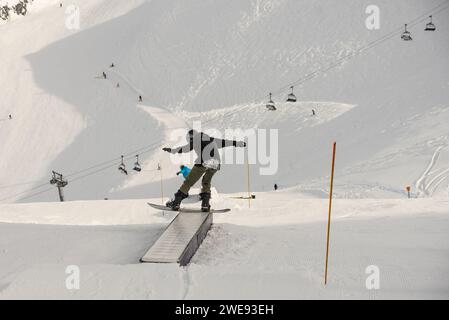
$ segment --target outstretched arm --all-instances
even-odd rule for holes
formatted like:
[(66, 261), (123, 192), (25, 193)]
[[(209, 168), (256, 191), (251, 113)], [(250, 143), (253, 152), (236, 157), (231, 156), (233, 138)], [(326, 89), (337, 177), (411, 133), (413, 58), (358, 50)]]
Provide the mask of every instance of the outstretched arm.
[(240, 141), (227, 140), (223, 139), (219, 139), (215, 138), (215, 142), (218, 147), (219, 148), (234, 147), (243, 148), (247, 146), (246, 142)]
[(193, 142), (190, 143), (184, 146), (176, 148), (163, 148), (163, 151), (174, 154), (178, 154), (187, 153), (193, 150)]

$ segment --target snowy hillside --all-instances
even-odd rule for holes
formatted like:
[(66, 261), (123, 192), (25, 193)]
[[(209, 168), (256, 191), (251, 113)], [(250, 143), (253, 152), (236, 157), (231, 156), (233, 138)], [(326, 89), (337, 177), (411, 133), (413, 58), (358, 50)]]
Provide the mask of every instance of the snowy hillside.
[[(448, 33), (449, 25), (448, 10), (439, 12), (441, 1), (380, 1), (381, 30), (371, 31), (365, 27), (367, 1), (346, 0), (344, 5), (329, 1), (258, 0), (215, 2), (173, 0), (169, 1), (71, 1), (79, 7), (81, 30), (68, 30), (65, 25), (67, 3), (41, 0), (38, 11), (30, 4), (30, 14), (0, 26), (1, 38), (0, 60), (5, 62), (0, 79), (3, 95), (0, 104), (1, 197), (3, 202), (56, 200), (56, 192), (47, 184), (52, 170), (60, 171), (73, 181), (66, 190), (68, 200), (159, 196), (157, 162), (164, 163), (166, 187), (171, 193), (178, 183), (166, 155), (154, 154), (154, 149), (166, 144), (164, 125), (157, 126), (158, 119), (137, 106), (139, 94), (144, 97), (143, 106), (176, 112), (190, 127), (188, 112), (198, 112), (196, 119), (206, 121), (211, 114), (223, 115), (207, 125), (246, 128), (252, 126), (280, 129), (279, 170), (275, 176), (258, 176), (259, 168), (254, 166), (254, 188), (259, 191), (270, 189), (275, 182), (286, 188), (298, 185), (316, 195), (323, 194), (322, 178), (328, 175), (330, 145), (336, 139), (339, 143), (337, 194), (341, 197), (404, 197), (404, 186), (414, 186), (414, 193), (422, 196), (447, 194), (447, 129), (449, 92)], [(264, 105), (271, 90), (276, 102), (285, 101), (289, 85), (297, 81), (298, 108), (279, 104), (279, 114), (273, 115), (265, 111)], [(130, 167), (137, 152), (146, 163), (147, 177), (124, 177), (116, 170), (123, 153)], [(244, 190), (241, 181), (226, 179), (229, 175), (244, 172), (243, 166), (225, 166), (223, 174), (217, 177), (217, 188), (226, 192)], [(310, 73), (327, 68), (336, 61), (379, 39), (395, 30), (398, 36), (382, 41), (363, 53), (326, 72), (318, 72), (313, 79), (306, 79)], [(416, 40), (407, 44), (399, 39), (402, 23), (416, 21), (410, 28)], [(434, 9), (437, 33), (425, 33), (423, 29), (429, 12)], [(357, 106), (343, 113), (334, 108), (337, 104)], [(314, 104), (306, 101), (316, 101), (317, 120), (308, 119)], [(436, 152), (440, 155), (427, 174), (426, 169)], [(108, 80), (100, 79), (103, 71), (107, 73)]]
[[(448, 298), (449, 207), (449, 0), (379, 0), (380, 30), (366, 28), (367, 6), (374, 4), (367, 0), (33, 0), (26, 15), (0, 21), (0, 235), (0, 298), (127, 299), (348, 299)], [(179, 187), (183, 179), (176, 175), (180, 164), (193, 165), (193, 154), (172, 157), (161, 149), (184, 145), (186, 129), (197, 128), (220, 138), (231, 130), (235, 139), (248, 141), (248, 147), (221, 152), (224, 160), (236, 158), (237, 163), (225, 162), (213, 181), (213, 208), (231, 208), (231, 214), (215, 214), (213, 227), (188, 267), (168, 264), (139, 264), (139, 260), (177, 215), (151, 209), (146, 202), (165, 202)], [(329, 286), (323, 287), (324, 260), (332, 144), (337, 141), (337, 154)], [(64, 284), (68, 265), (78, 266), (82, 273), (80, 291), (67, 290)], [(69, 183), (64, 189), (66, 203), (59, 203), (57, 188), (49, 183), (53, 170), (63, 174)], [(367, 290), (366, 282), (368, 266), (380, 268), (381, 290)], [(250, 203), (238, 198), (248, 194), (248, 184), (257, 198)], [(414, 41), (400, 40), (406, 22)], [(431, 14), (437, 31), (424, 31)], [(277, 111), (265, 108), (271, 92)], [(286, 102), (293, 86), (297, 102)], [(128, 175), (118, 171), (123, 156)], [(198, 207), (193, 195), (184, 205)], [(245, 149), (249, 152), (250, 166), (245, 163)], [(136, 160), (143, 171), (134, 170)], [(409, 200), (406, 187), (411, 187)]]

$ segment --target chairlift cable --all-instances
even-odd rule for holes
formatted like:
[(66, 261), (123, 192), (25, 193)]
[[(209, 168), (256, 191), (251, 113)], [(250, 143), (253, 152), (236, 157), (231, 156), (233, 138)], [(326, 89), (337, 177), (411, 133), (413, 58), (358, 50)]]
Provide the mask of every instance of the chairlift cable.
[[(304, 77), (294, 82), (275, 91), (275, 95), (278, 95), (284, 92), (293, 85), (293, 86), (297, 86), (303, 84), (303, 83), (312, 79), (319, 73), (328, 71), (340, 65), (347, 60), (351, 58), (361, 54), (370, 49), (396, 36), (400, 31), (401, 33), (404, 27), (400, 27), (377, 39), (369, 43), (363, 47), (338, 59), (327, 68), (326, 69), (320, 68), (310, 73)], [(437, 15), (439, 13), (449, 8), (449, 5), (443, 6), (449, 2), (448, 0), (445, 0), (437, 6), (425, 13), (407, 23), (408, 26), (414, 26), (426, 20), (429, 14)]]

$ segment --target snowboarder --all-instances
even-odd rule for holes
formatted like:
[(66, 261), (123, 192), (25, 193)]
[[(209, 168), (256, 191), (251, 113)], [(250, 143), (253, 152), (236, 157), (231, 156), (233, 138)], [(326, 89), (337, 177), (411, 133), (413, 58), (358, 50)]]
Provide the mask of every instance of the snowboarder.
[(246, 142), (225, 140), (211, 137), (204, 133), (198, 132), (194, 130), (190, 130), (186, 136), (188, 143), (187, 145), (173, 149), (171, 148), (163, 148), (163, 151), (175, 154), (187, 153), (194, 150), (198, 156), (196, 163), (185, 181), (179, 190), (175, 195), (173, 200), (167, 202), (166, 206), (175, 211), (179, 210), (182, 201), (187, 198), (190, 190), (202, 176), (202, 190), (200, 196), (202, 203), (201, 211), (205, 212), (209, 212), (211, 208), (210, 204), (211, 192), (211, 182), (213, 177), (220, 169), (221, 165), (221, 161), (218, 149), (228, 147), (237, 147), (242, 148), (246, 147)]
[(178, 177), (181, 173), (185, 179), (187, 179), (191, 171), (191, 169), (186, 166), (182, 165), (181, 164), (180, 169), (181, 171), (177, 173), (177, 175)]

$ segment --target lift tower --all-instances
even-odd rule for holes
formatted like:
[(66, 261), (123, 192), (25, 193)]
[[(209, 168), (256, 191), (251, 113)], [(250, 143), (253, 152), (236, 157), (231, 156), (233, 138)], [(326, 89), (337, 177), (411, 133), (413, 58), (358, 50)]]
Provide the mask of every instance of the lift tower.
[(63, 188), (67, 186), (68, 185), (68, 181), (64, 179), (63, 175), (54, 171), (53, 172), (53, 176), (50, 182), (52, 185), (56, 185), (58, 189), (59, 197), (61, 202), (64, 202)]

